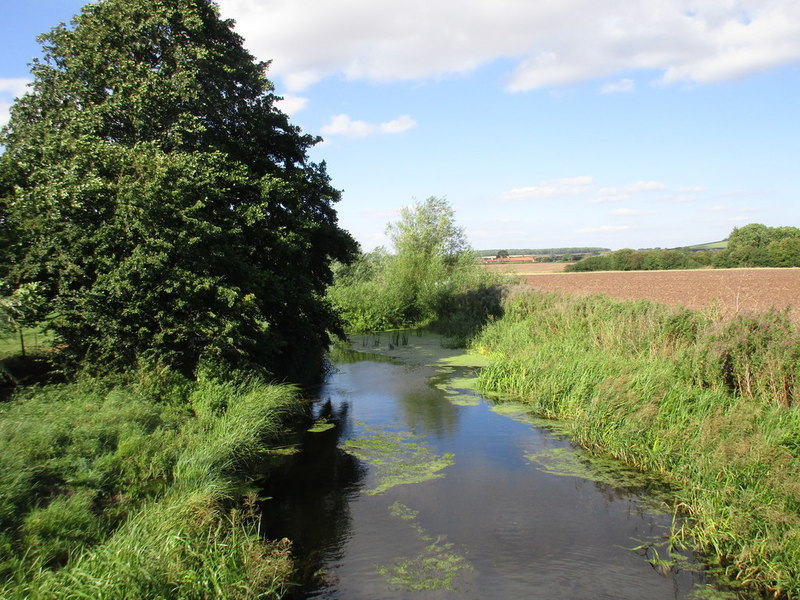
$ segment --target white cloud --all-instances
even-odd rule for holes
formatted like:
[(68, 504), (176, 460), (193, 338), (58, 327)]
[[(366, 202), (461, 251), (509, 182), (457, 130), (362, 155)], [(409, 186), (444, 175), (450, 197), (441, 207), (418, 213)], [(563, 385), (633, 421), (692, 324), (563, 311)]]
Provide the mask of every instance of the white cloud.
[(11, 103), (7, 102), (0, 97), (0, 128), (6, 125), (10, 117), (10, 111)]
[(589, 203), (617, 202), (629, 200), (631, 198), (631, 194), (627, 193), (615, 193), (612, 188), (603, 188), (593, 197), (589, 199)]
[(639, 216), (649, 214), (644, 211), (636, 209), (624, 208), (617, 208), (619, 209), (612, 210), (609, 214), (617, 216)]
[(667, 186), (663, 183), (655, 181), (638, 181), (634, 183), (619, 187), (607, 187), (599, 189), (595, 196), (588, 201), (593, 203), (628, 201), (636, 193), (667, 190)]
[(348, 114), (340, 114), (332, 117), (330, 121), (325, 125), (320, 130), (323, 135), (337, 135), (354, 138), (365, 137), (379, 133), (386, 134), (394, 134), (401, 133), (417, 126), (416, 121), (407, 115), (403, 115), (393, 120), (384, 123), (374, 124), (359, 120), (353, 120)]
[(631, 92), (635, 90), (635, 83), (632, 79), (626, 78), (617, 82), (605, 84), (601, 89), (602, 94), (616, 93)]
[[(290, 91), (299, 91), (325, 77), (337, 74), (353, 79), (392, 81), (434, 77), (466, 72), (501, 58), (516, 62), (506, 82), (507, 90), (518, 91), (566, 85), (641, 70), (655, 71), (666, 84), (684, 81), (700, 83), (726, 80), (800, 61), (800, 2), (790, 0), (563, 0), (559, 2), (527, 2), (523, 0), (390, 0), (367, 2), (354, 0), (219, 0), (223, 16), (237, 19), (237, 30), (246, 38), (249, 49), (262, 59), (273, 59), (272, 74), (281, 78)], [(623, 80), (607, 91), (623, 91), (630, 85)]]
[(24, 78), (6, 78), (4, 79), (0, 78), (0, 94), (2, 94), (13, 98), (21, 96), (27, 91), (27, 87), (31, 80)]
[(540, 199), (551, 199), (558, 198), (590, 192), (594, 189), (593, 177), (588, 176), (577, 177), (560, 179), (540, 182), (538, 186), (515, 188), (503, 193), (500, 197), (501, 200)]
[(632, 229), (632, 227), (627, 225), (613, 226), (606, 225), (604, 226), (592, 227), (588, 227), (576, 230), (577, 233), (591, 233), (610, 232), (623, 231)]
[(6, 78), (0, 80), (0, 127), (4, 126), (8, 121), (10, 117), (10, 109), (15, 98), (22, 96), (27, 90), (27, 86), (31, 81), (24, 78)]
[(380, 132), (390, 134), (403, 132), (413, 128), (417, 125), (416, 121), (407, 115), (402, 115), (396, 119), (379, 125)]
[(276, 103), (278, 108), (287, 115), (291, 117), (303, 109), (308, 103), (308, 98), (303, 97), (291, 94), (283, 94), (282, 99)]

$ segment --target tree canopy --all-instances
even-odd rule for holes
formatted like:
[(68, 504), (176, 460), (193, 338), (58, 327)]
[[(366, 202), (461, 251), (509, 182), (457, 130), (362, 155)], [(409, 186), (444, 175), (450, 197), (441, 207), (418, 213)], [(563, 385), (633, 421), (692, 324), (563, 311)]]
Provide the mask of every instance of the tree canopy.
[(255, 61), (211, 0), (106, 0), (86, 6), (69, 27), (62, 24), (40, 38), (45, 56), (32, 65), (33, 88), (12, 107), (10, 122), (0, 137), (5, 152), (0, 158), (0, 239), (4, 261), (2, 275), (9, 290), (38, 281), (49, 302), (49, 326), (56, 333), (64, 357), (73, 365), (127, 368), (144, 359), (157, 360), (191, 373), (200, 363), (227, 367), (262, 366), (278, 375), (295, 377), (341, 327), (324, 298), (332, 259), (348, 261), (357, 245), (339, 226), (333, 205), (341, 195), (331, 184), (324, 164), (311, 163), (306, 152), (319, 139), (302, 133), (275, 105), (277, 98), (265, 74), (268, 64)]

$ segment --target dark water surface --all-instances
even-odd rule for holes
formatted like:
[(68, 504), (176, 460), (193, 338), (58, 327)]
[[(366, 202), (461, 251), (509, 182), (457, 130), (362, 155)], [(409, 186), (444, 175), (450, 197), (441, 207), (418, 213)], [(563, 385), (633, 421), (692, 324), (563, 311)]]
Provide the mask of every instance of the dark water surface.
[[(326, 431), (305, 433), (299, 454), (289, 457), (284, 479), (273, 479), (268, 493), (274, 498), (264, 504), (264, 524), (271, 538), (285, 536), (294, 541), (295, 554), (306, 566), (308, 582), (299, 597), (347, 600), (464, 598), (469, 599), (685, 599), (706, 586), (701, 576), (681, 568), (661, 573), (649, 562), (654, 551), (633, 550), (643, 544), (664, 542), (672, 517), (654, 510), (631, 487), (614, 486), (605, 479), (553, 473), (536, 456), (575, 456), (569, 441), (543, 429), (492, 411), (492, 402), (456, 384), (445, 390), (449, 379), (476, 372), (474, 368), (448, 367), (440, 360), (450, 354), (431, 345), (414, 349), (416, 338), (399, 352), (389, 350), (389, 339), (371, 340), (367, 348), (400, 355), (403, 361), (372, 353), (339, 352), (334, 355), (335, 369), (319, 392), (313, 413), (336, 426)], [(390, 464), (388, 477), (377, 465), (345, 451), (347, 441), (358, 446), (358, 438), (374, 439), (401, 431), (414, 456), (453, 463), (438, 471), (439, 478), (397, 485), (375, 494), (375, 490), (404, 476), (403, 465)]]

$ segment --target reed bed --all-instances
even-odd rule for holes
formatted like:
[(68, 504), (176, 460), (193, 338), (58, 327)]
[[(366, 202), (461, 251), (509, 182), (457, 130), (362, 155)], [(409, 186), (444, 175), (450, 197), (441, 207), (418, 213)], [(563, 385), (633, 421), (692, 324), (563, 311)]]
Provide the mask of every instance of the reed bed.
[(711, 312), (691, 311), (644, 301), (617, 301), (604, 296), (575, 297), (561, 294), (514, 290), (506, 297), (503, 317), (488, 325), (473, 344), (495, 358), (479, 375), (484, 390), (519, 396), (539, 415), (564, 421), (572, 439), (593, 452), (610, 455), (641, 469), (661, 474), (676, 485), (675, 510), (684, 517), (672, 540), (702, 551), (711, 567), (736, 584), (780, 598), (800, 598), (800, 332), (786, 312), (770, 311), (723, 319)]

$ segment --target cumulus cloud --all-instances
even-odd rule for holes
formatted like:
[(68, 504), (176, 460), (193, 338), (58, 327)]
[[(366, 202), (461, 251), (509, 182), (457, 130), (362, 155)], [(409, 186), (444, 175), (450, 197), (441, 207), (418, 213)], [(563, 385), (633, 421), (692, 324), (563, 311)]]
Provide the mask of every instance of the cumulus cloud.
[(23, 78), (5, 78), (0, 80), (0, 127), (4, 126), (8, 121), (10, 116), (10, 109), (14, 99), (24, 94), (27, 90), (27, 86), (30, 80)]
[(601, 89), (602, 94), (616, 93), (631, 92), (635, 90), (635, 83), (632, 79), (626, 78), (616, 82), (605, 84)]
[(387, 122), (375, 124), (360, 120), (353, 120), (348, 114), (340, 114), (332, 117), (328, 123), (322, 127), (320, 131), (323, 135), (336, 136), (335, 135), (353, 138), (365, 137), (376, 134), (395, 134), (403, 132), (416, 127), (417, 123), (414, 119), (407, 115), (403, 115), (393, 120)]
[(503, 193), (500, 197), (501, 200), (540, 199), (540, 200), (559, 198), (586, 193), (593, 190), (595, 186), (592, 177), (588, 176), (577, 177), (560, 179), (540, 182), (539, 185), (527, 187), (514, 188)]
[(612, 210), (609, 214), (616, 216), (639, 216), (648, 214), (644, 211), (636, 209), (624, 208), (617, 208), (619, 209)]
[[(560, 86), (642, 70), (654, 71), (664, 84), (685, 81), (699, 83), (722, 81), (800, 61), (800, 2), (793, 0), (660, 0), (652, 2), (637, 0), (563, 0), (559, 2), (538, 2), (483, 0), (383, 0), (379, 2), (360, 2), (353, 0), (219, 0), (223, 16), (236, 19), (238, 31), (245, 37), (248, 46), (260, 59), (273, 59), (272, 74), (281, 78), (290, 91), (298, 91), (334, 73), (353, 79), (392, 81), (425, 78), (467, 72), (501, 58), (514, 62), (505, 84), (509, 92)], [(608, 91), (628, 91), (634, 82), (624, 79), (608, 86)]]
[(283, 94), (281, 99), (276, 104), (279, 109), (287, 115), (291, 117), (306, 107), (308, 103), (308, 98), (303, 97), (292, 94)]
[(666, 190), (667, 186), (663, 183), (655, 181), (640, 181), (620, 187), (607, 187), (599, 189), (593, 198), (588, 201), (595, 203), (624, 201), (629, 199), (635, 194), (645, 192), (649, 192)]

